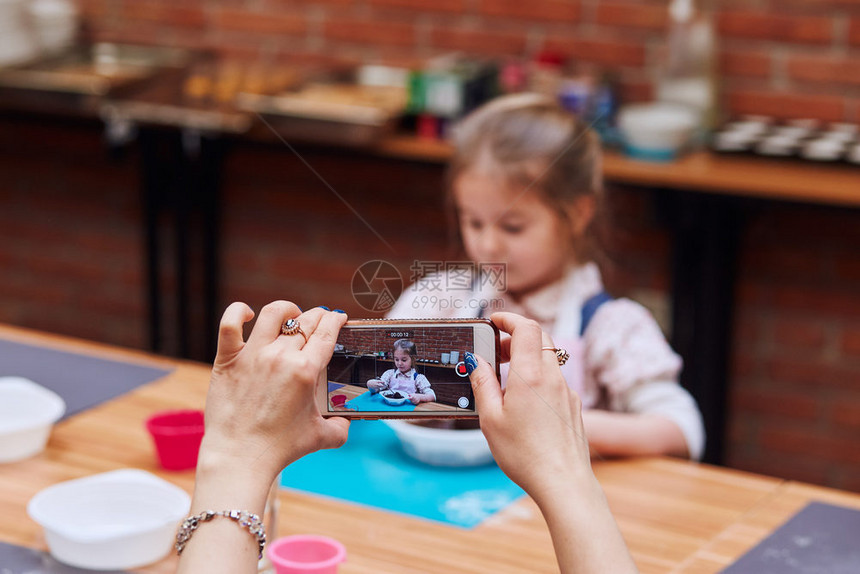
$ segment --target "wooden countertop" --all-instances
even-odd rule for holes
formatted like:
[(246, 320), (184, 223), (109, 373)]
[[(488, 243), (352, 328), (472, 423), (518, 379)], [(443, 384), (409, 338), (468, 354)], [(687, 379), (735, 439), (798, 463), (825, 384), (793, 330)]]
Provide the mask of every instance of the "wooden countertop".
[[(615, 151), (607, 151), (604, 156), (604, 176), (608, 182), (646, 187), (665, 188), (767, 199), (860, 207), (860, 166), (818, 164), (801, 160), (776, 160), (767, 158), (736, 155), (723, 155), (702, 151), (692, 153), (668, 163), (658, 163), (633, 160)], [(447, 142), (423, 140), (410, 136), (394, 136), (383, 141), (373, 150), (382, 155), (422, 161), (446, 162), (451, 154), (451, 147)]]
[[(749, 549), (809, 500), (826, 500), (860, 508), (860, 496), (704, 465), (663, 458), (597, 461), (593, 465), (637, 564), (643, 573), (688, 572), (715, 572)], [(1, 338), (126, 361), (153, 361), (176, 368), (170, 375), (56, 425), (46, 452), (24, 461), (0, 466), (0, 540), (37, 548), (46, 548), (42, 532), (26, 515), (26, 503), (39, 490), (60, 481), (123, 467), (136, 467), (151, 471), (191, 492), (194, 472), (165, 472), (158, 469), (143, 422), (151, 412), (164, 408), (203, 407), (209, 372), (207, 365), (158, 358), (144, 354), (0, 325)], [(556, 571), (555, 560), (547, 529), (534, 503), (526, 497), (471, 530), (467, 530), (294, 491), (282, 491), (278, 535), (319, 532), (344, 542), (349, 557), (339, 570), (344, 574), (431, 572), (476, 574)], [(176, 558), (170, 557), (139, 572), (166, 573), (175, 570)], [(399, 551), (391, 551), (390, 532), (397, 532)]]

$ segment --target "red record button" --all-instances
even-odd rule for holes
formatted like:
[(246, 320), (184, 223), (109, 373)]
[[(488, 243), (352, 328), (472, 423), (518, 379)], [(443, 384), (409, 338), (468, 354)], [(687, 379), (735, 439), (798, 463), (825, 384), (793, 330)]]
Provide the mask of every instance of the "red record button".
[(468, 376), (468, 372), (466, 366), (464, 362), (458, 362), (455, 368), (456, 373), (461, 377), (466, 377)]

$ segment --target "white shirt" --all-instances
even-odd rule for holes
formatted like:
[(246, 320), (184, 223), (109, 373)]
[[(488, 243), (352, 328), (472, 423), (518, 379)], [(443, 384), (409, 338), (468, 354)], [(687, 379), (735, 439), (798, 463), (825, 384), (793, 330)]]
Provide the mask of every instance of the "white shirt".
[[(584, 370), (582, 387), (578, 389), (584, 408), (605, 408), (613, 411), (660, 415), (675, 423), (685, 437), (691, 458), (699, 459), (704, 449), (704, 428), (699, 410), (694, 400), (678, 382), (682, 361), (669, 345), (655, 320), (648, 310), (634, 301), (622, 298), (606, 302), (597, 310), (582, 338), (583, 349), (582, 366)], [(437, 275), (425, 277), (405, 290), (388, 314), (388, 318), (460, 318), (477, 317), (481, 306), (487, 307), (484, 315), (503, 310), (517, 313), (536, 320), (557, 344), (579, 336), (582, 306), (592, 296), (604, 290), (599, 270), (595, 264), (589, 263), (568, 270), (561, 279), (516, 301), (489, 285), (478, 285), (472, 290), (439, 290), (439, 285), (447, 285), (446, 277)]]

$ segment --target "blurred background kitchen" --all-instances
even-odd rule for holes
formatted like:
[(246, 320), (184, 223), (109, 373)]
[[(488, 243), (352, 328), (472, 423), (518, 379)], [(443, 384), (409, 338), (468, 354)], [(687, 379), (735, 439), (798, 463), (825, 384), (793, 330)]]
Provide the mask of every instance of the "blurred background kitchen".
[(860, 3), (838, 0), (530, 0), (181, 0), (0, 0), (0, 322), (201, 360), (212, 357), (214, 328), (225, 304), (240, 299), (256, 308), (273, 299), (290, 298), (306, 309), (321, 303), (359, 317), (372, 316), (352, 296), (353, 275), (366, 260), (388, 260), (409, 284), (413, 261), (445, 261), (452, 256), (443, 197), (447, 136), (464, 113), (497, 94), (528, 90), (552, 94), (594, 124), (606, 143), (607, 211), (604, 276), (613, 295), (632, 297), (652, 309), (689, 366), (684, 376), (709, 418), (709, 460), (752, 471), (860, 491), (860, 146)]

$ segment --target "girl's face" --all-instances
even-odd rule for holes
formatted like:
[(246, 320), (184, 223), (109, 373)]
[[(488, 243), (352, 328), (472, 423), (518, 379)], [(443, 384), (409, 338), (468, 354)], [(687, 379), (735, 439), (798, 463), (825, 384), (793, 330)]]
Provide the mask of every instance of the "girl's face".
[(458, 211), (461, 234), (467, 254), (474, 262), (506, 264), (507, 291), (517, 296), (544, 286), (560, 278), (569, 257), (569, 244), (567, 227), (559, 214), (544, 203), (535, 191), (505, 184), (500, 178), (486, 171), (473, 169), (465, 171), (454, 181), (453, 192)]
[(402, 349), (396, 349), (394, 352), (394, 362), (396, 367), (399, 371), (403, 373), (407, 373), (411, 369), (412, 365), (412, 361), (411, 357), (408, 352)]

